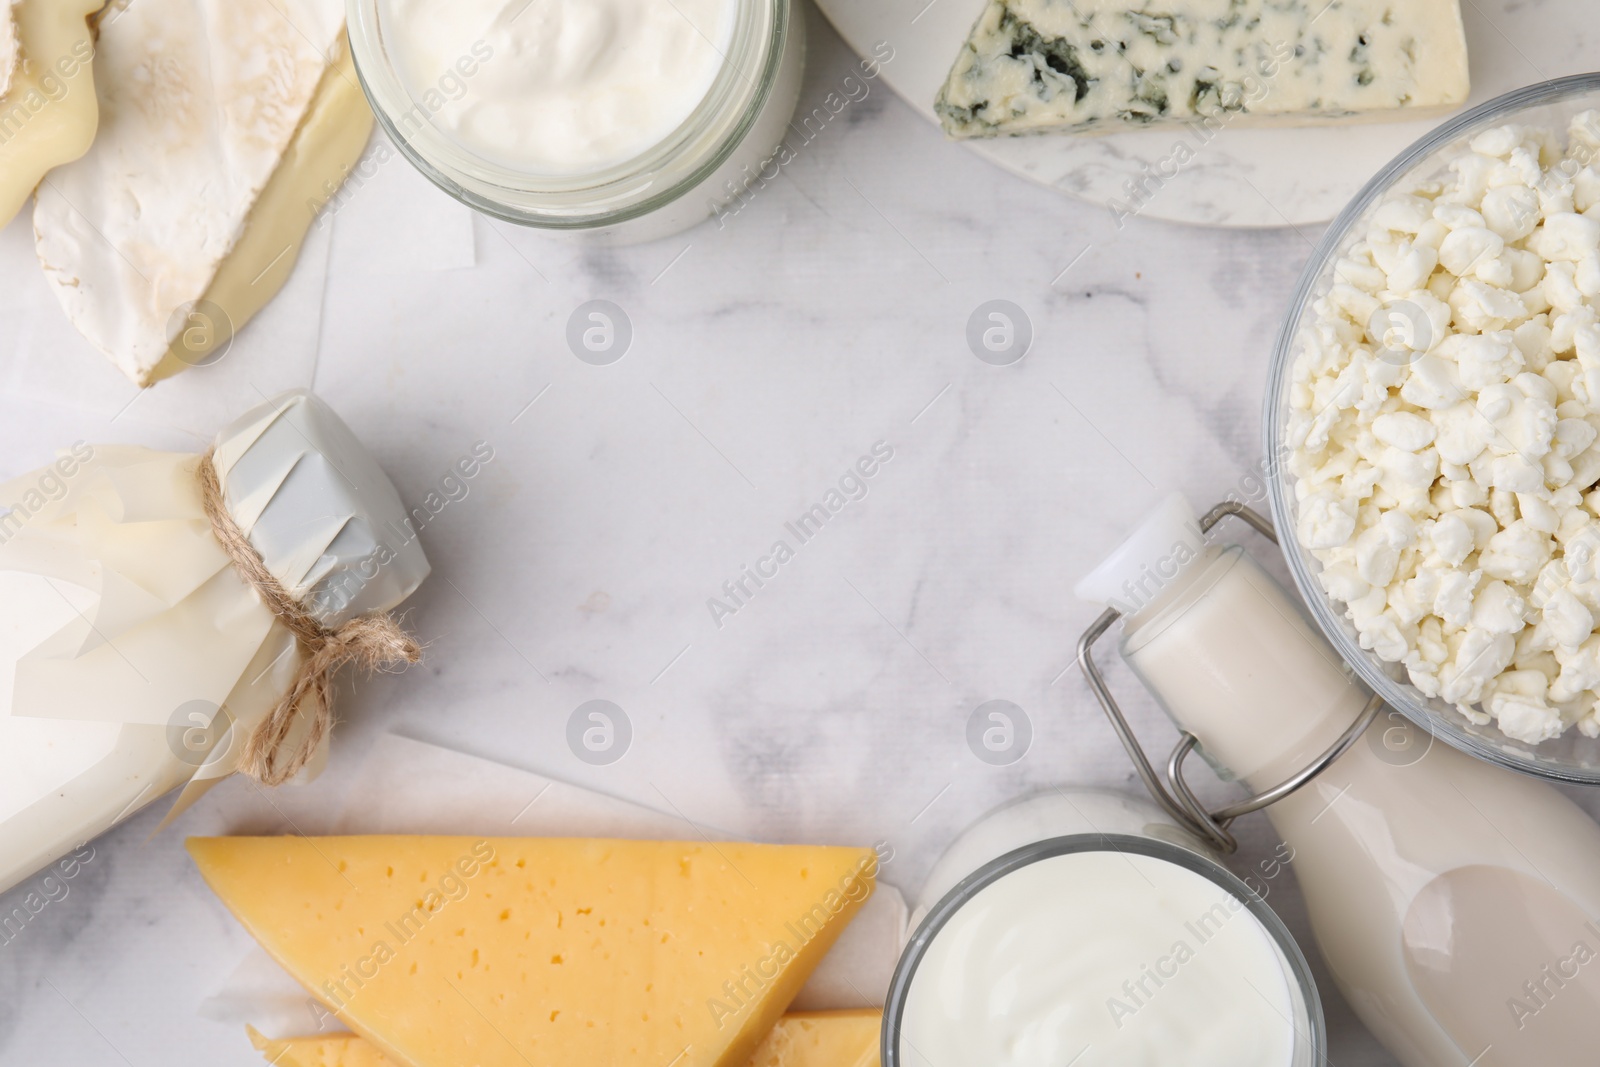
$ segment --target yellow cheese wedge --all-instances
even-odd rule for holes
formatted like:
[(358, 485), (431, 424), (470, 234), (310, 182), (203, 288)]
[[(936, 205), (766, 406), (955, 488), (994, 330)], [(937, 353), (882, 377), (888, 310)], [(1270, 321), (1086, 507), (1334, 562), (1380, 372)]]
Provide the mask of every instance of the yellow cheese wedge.
[(873, 888), (877, 857), (871, 850), (821, 847), (561, 839), (414, 837), (191, 838), (188, 847), (206, 881), (263, 947), (349, 1027), (405, 1067), (565, 1067), (577, 1064), (653, 1067), (742, 1067)]
[(879, 1051), (882, 1017), (879, 1011), (850, 1011), (841, 1012), (798, 1013), (784, 1016), (750, 1058), (748, 1067), (880, 1067)]
[[(874, 1010), (793, 1014), (782, 1017), (748, 1061), (747, 1067), (879, 1067), (879, 1039), (882, 1015)], [(274, 1067), (394, 1067), (374, 1046), (356, 1035), (335, 1035), (271, 1040), (250, 1029), (251, 1041)]]
[[(204, 296), (190, 316), (190, 328), (181, 331), (143, 384), (152, 384), (208, 360), (281, 290), (291, 274), (304, 241), (321, 208), (359, 161), (371, 136), (375, 119), (360, 87), (347, 39), (341, 37), (339, 59), (325, 72), (313, 102), (288, 149), (251, 210), (240, 238), (220, 266)], [(220, 322), (209, 308), (221, 308)]]
[(80, 157), (92, 143), (98, 123), (98, 106), (92, 71), (94, 47), (87, 17), (102, 7), (106, 0), (24, 0), (14, 9), (20, 62), (13, 72), (0, 71), (0, 83), (10, 82), (0, 101), (0, 228), (12, 221), (49, 169)]
[(250, 1027), (249, 1036), (255, 1048), (264, 1053), (266, 1060), (275, 1067), (394, 1067), (393, 1062), (384, 1057), (376, 1047), (358, 1036), (351, 1034), (306, 1037), (278, 1040), (268, 1039)]

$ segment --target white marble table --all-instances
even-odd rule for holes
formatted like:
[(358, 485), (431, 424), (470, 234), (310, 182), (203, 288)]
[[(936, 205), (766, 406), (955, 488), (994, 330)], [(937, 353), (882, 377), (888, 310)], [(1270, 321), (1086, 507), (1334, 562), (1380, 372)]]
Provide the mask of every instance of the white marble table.
[[(76, 438), (197, 449), (228, 415), (289, 384), (314, 385), (372, 446), (409, 500), (419, 503), (478, 441), (496, 458), (422, 533), (435, 568), (410, 617), (430, 646), (423, 668), (346, 687), (333, 767), (316, 786), (284, 789), (273, 802), (235, 780), (153, 839), (161, 805), (104, 838), (71, 891), (0, 952), (0, 1065), (257, 1064), (239, 1031), (197, 1013), (251, 946), (211, 898), (181, 850), (185, 834), (315, 826), (348, 766), (378, 732), (395, 729), (766, 839), (891, 843), (886, 878), (911, 892), (952, 833), (1001, 800), (1057, 782), (1137, 788), (1128, 763), (1070, 661), (1075, 640), (1095, 612), (1072, 598), (1072, 584), (1162, 492), (1178, 486), (1204, 506), (1240, 485), (1257, 456), (1261, 391), (1272, 333), (1315, 232), (1219, 232), (1134, 220), (1118, 231), (1105, 211), (1027, 184), (950, 145), (882, 86), (873, 86), (735, 217), (660, 244), (616, 251), (575, 248), (467, 216), (392, 161), (313, 240), (291, 288), (222, 361), (139, 398), (69, 329), (37, 276), (25, 222), (0, 233), (0, 480), (31, 468)], [(853, 500), (719, 626), (706, 603), (756, 561), (878, 441), (894, 452)], [(991, 698), (1020, 704), (1034, 731), (1027, 755), (1008, 767), (980, 762), (965, 741), (968, 714)], [(1032, 322), (1032, 350), (1008, 367), (979, 361), (966, 342), (969, 315), (995, 298), (1016, 303)], [(624, 308), (634, 335), (624, 358), (603, 367), (578, 360), (565, 341), (570, 315), (593, 298)], [(581, 762), (565, 740), (573, 710), (595, 698), (616, 702), (632, 722), (630, 749), (610, 766)], [(1337, 1067), (1392, 1063), (1353, 1019), (1319, 966)], [(806, 108), (848, 75), (854, 59), (815, 13)], [(1141, 726), (1165, 748), (1171, 731), (1121, 670), (1113, 672)], [(1295, 888), (1284, 883), (1271, 898), (1315, 958)], [(1245, 864), (1276, 844), (1260, 816), (1249, 819)]]

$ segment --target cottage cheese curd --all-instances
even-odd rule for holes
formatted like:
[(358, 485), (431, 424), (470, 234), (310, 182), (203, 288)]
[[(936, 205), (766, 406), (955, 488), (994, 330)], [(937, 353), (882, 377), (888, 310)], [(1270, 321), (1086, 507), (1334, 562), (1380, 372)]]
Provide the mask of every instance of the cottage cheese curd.
[(706, 97), (729, 52), (737, 11), (735, 0), (383, 0), (396, 62), (413, 98), (451, 138), (483, 158), (536, 173), (562, 175), (596, 172), (634, 159), (671, 135)]
[(1566, 133), (1506, 125), (1477, 135), (1444, 182), (1420, 185), (1379, 205), (1365, 234), (1337, 263), (1335, 285), (1315, 304), (1294, 366), (1287, 439), (1298, 504), (1297, 538), (1324, 565), (1319, 579), (1330, 596), (1344, 603), (1364, 648), (1404, 668), (1420, 692), (1452, 703), (1474, 723), (1496, 722), (1505, 735), (1531, 744), (1554, 738), (1573, 725), (1590, 737), (1600, 736), (1600, 635), (1600, 491), (1600, 166), (1600, 111), (1577, 115)]

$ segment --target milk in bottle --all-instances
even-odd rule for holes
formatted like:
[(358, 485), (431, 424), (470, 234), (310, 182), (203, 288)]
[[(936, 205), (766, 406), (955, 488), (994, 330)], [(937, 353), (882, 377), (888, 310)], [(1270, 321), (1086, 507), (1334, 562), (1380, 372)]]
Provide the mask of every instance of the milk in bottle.
[[(1357, 1014), (1406, 1067), (1547, 1067), (1596, 1063), (1600, 993), (1600, 826), (1551, 786), (1466, 756), (1385, 711), (1358, 742), (1306, 787), (1265, 809), (1275, 828), (1290, 846), (1318, 944), (1333, 976)], [(1079, 586), (1079, 595), (1123, 611), (1122, 655), (1179, 726), (1197, 736), (1208, 761), (1258, 790), (1269, 788), (1316, 760), (1357, 720), (1369, 697), (1283, 587), (1238, 547), (1206, 544), (1186, 503), (1170, 498), (1118, 552)]]

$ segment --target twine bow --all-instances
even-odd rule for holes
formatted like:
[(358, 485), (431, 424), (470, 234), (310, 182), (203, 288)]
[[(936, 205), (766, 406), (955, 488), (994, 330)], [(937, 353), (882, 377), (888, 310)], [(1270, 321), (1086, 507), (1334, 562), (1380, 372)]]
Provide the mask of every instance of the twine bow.
[[(333, 725), (333, 677), (342, 666), (352, 663), (368, 673), (419, 663), (422, 649), (390, 613), (376, 612), (354, 618), (334, 629), (321, 624), (301, 602), (293, 598), (267, 567), (264, 560), (228, 512), (210, 450), (201, 459), (198, 472), (204, 510), (217, 537), (241, 577), (258, 592), (265, 604), (299, 641), (305, 656), (295, 679), (264, 721), (243, 741), (239, 770), (265, 785), (278, 785), (294, 777), (309, 763)], [(287, 740), (301, 712), (308, 714), (310, 726), (292, 750), (285, 750)]]

